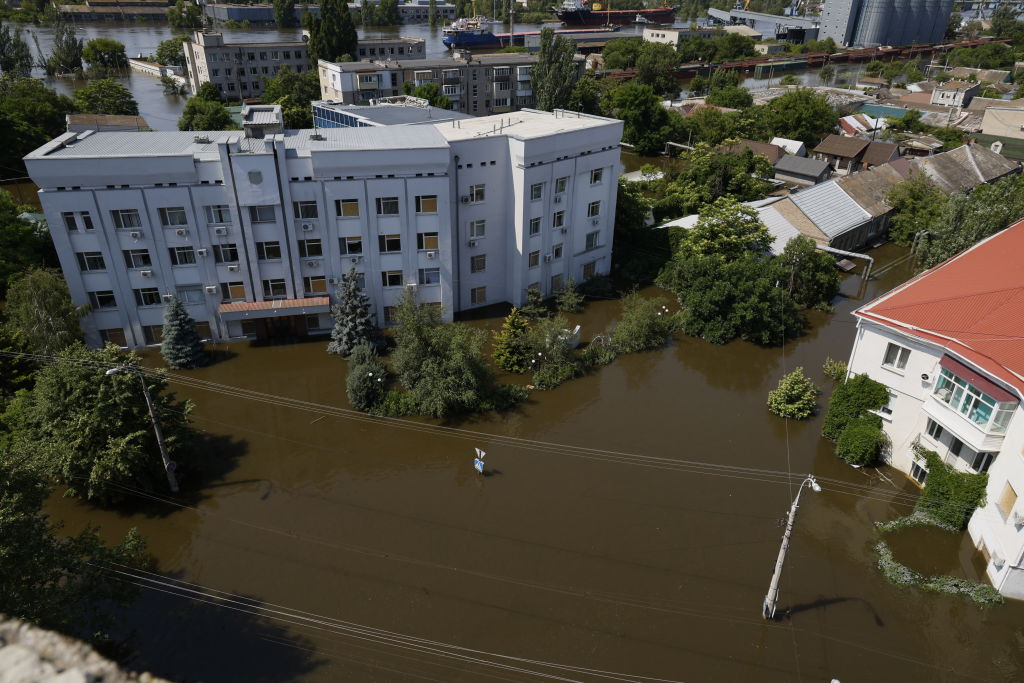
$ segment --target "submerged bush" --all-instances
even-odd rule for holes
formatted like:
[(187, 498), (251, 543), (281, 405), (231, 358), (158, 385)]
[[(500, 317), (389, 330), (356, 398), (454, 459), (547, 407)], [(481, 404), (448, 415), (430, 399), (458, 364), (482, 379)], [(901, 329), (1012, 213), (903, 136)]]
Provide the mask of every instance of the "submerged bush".
[(877, 459), (880, 449), (886, 442), (886, 437), (880, 426), (880, 418), (871, 415), (866, 417), (861, 417), (851, 421), (843, 428), (836, 443), (836, 454), (852, 465), (863, 466), (873, 464)]
[(860, 374), (846, 380), (835, 388), (828, 408), (821, 434), (832, 441), (836, 441), (847, 424), (853, 420), (869, 415), (870, 411), (879, 409), (888, 403), (889, 395), (887, 387), (864, 374)]
[(666, 300), (659, 298), (644, 298), (635, 290), (622, 298), (622, 315), (612, 334), (612, 344), (621, 353), (631, 353), (655, 349), (664, 346), (667, 340), (679, 327), (679, 318), (669, 313)]
[(388, 374), (384, 365), (377, 356), (373, 347), (367, 341), (355, 346), (348, 361), (348, 373), (346, 379), (346, 392), (350, 405), (357, 410), (366, 412), (375, 408), (382, 400), (387, 389), (388, 381)]
[(914, 452), (926, 461), (928, 468), (927, 482), (917, 503), (917, 509), (936, 520), (941, 525), (958, 530), (966, 528), (968, 521), (976, 508), (985, 504), (988, 479), (987, 473), (958, 472), (944, 462), (936, 452), (925, 449), (918, 444), (914, 444)]
[(830, 357), (826, 357), (822, 367), (825, 375), (829, 378), (836, 382), (841, 382), (845, 380), (848, 369), (846, 361), (839, 361), (835, 360)]
[(769, 392), (767, 405), (772, 413), (783, 417), (795, 419), (804, 419), (813, 414), (816, 406), (816, 397), (819, 392), (816, 386), (804, 375), (802, 366), (780, 378), (777, 388)]
[(942, 575), (927, 577), (898, 562), (884, 540), (880, 540), (873, 546), (878, 556), (877, 565), (888, 582), (900, 586), (911, 586), (930, 592), (965, 596), (980, 605), (986, 606), (1000, 604), (1005, 600), (993, 586), (957, 577)]

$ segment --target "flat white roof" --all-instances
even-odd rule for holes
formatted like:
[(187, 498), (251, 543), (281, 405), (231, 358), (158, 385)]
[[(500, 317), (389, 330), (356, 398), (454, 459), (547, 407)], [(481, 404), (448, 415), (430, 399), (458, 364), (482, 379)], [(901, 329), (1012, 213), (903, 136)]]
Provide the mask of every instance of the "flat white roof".
[(461, 120), (439, 124), (435, 128), (449, 141), (464, 140), (479, 137), (496, 135), (524, 139), (536, 138), (601, 127), (614, 124), (620, 124), (619, 120), (560, 110), (552, 112), (525, 109), (520, 111)]

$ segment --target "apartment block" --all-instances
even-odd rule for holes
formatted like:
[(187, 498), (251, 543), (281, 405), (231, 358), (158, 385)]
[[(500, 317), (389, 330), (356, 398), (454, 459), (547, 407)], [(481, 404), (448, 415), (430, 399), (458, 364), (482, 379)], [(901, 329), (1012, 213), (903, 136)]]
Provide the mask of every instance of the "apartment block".
[(375, 60), (413, 60), (426, 58), (425, 39), (402, 36), (398, 37), (364, 38), (359, 40), (357, 59), (362, 60), (366, 59)]
[(836, 43), (845, 46), (872, 47), (882, 45), (900, 46), (913, 44), (942, 42), (953, 7), (953, 0), (826, 0), (821, 11), (820, 39), (832, 38)]
[(223, 33), (211, 30), (195, 32), (193, 41), (183, 43), (188, 77), (194, 92), (204, 83), (213, 82), (227, 99), (255, 98), (261, 95), (267, 81), (275, 76), (282, 66), (288, 66), (293, 72), (300, 73), (310, 68), (308, 48), (304, 41), (224, 43)]
[[(532, 106), (534, 102), (531, 79), (532, 66), (538, 61), (536, 55), (516, 54), (474, 55), (462, 53), (454, 57), (407, 62), (395, 61), (372, 61), (337, 63), (320, 60), (318, 64), (321, 93), (324, 99), (346, 104), (365, 104), (371, 100), (403, 94), (406, 82), (413, 87), (434, 82), (451, 101), (453, 110), (477, 116), (508, 112)], [(583, 71), (583, 58), (578, 57), (578, 77)]]
[(330, 305), (337, 279), (354, 267), (380, 325), (392, 323), (394, 306), (404, 286), (415, 286), (422, 301), (440, 304), (448, 321), (458, 312), (502, 302), (522, 305), (531, 286), (550, 296), (572, 278), (578, 282), (610, 270), (622, 122), (564, 111), (524, 111), (509, 115), (404, 125), (275, 132), (273, 124), (239, 131), (195, 132), (65, 133), (27, 156), (26, 165), (36, 185), (73, 301), (93, 308), (81, 323), (91, 346), (110, 341), (131, 348), (159, 342), (164, 302), (173, 294), (181, 298), (205, 338), (224, 340), (326, 332), (331, 327)]

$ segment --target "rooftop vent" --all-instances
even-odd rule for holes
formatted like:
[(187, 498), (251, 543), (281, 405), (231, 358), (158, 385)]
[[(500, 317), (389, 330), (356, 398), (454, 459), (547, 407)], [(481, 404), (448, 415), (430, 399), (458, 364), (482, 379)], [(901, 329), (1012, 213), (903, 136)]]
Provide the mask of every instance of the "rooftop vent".
[(211, 141), (210, 136), (203, 134), (198, 134), (194, 136), (194, 141), (197, 143), (210, 143)]
[(325, 140), (325, 139), (324, 135), (318, 132), (313, 132), (309, 137), (310, 140), (314, 140), (321, 141)]

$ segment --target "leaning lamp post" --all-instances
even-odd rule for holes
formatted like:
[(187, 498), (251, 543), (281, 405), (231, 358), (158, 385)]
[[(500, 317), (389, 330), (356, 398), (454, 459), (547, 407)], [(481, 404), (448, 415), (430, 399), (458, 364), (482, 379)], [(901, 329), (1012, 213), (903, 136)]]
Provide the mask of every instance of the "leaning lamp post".
[(146, 386), (142, 372), (134, 366), (123, 365), (106, 370), (105, 374), (109, 376), (124, 373), (133, 373), (137, 375), (140, 381), (153, 428), (159, 448), (163, 465), (171, 492), (176, 493), (180, 490), (174, 473), (175, 465), (169, 458), (164, 441), (163, 436), (154, 408), (150, 394)]
[(781, 575), (788, 549), (801, 494), (805, 485), (809, 485), (814, 492), (820, 492), (821, 488), (812, 475), (808, 475), (802, 482), (789, 511), (787, 523), (780, 550), (768, 592), (763, 602), (763, 617), (768, 620), (773, 619), (775, 615)]

